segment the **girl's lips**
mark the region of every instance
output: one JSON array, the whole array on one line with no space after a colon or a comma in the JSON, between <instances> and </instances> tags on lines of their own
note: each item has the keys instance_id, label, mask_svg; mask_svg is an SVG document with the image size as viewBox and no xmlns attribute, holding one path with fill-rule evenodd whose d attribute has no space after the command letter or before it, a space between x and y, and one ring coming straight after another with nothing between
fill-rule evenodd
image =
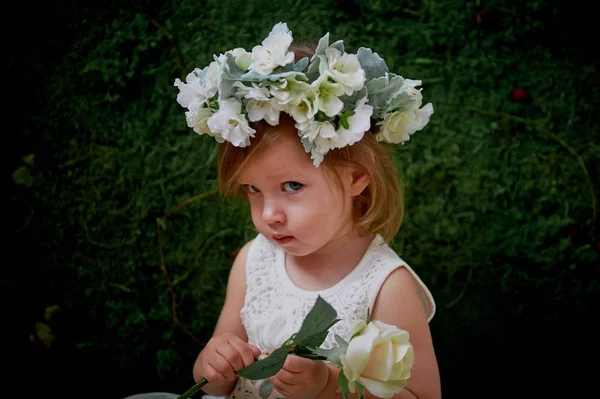
<instances>
[{"instance_id":1,"label":"girl's lips","mask_svg":"<svg viewBox=\"0 0 600 399\"><path fill-rule=\"evenodd\" d=\"M277 242L279 244L285 244L289 242L295 238L292 236L273 236L273 240Z\"/></svg>"}]
</instances>

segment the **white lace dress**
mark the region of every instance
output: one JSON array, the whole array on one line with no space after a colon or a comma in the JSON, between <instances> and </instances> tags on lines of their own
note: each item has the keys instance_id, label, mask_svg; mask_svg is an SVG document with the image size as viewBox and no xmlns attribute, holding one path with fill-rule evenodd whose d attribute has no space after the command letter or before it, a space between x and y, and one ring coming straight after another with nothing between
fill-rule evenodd
<instances>
[{"instance_id":1,"label":"white lace dress","mask_svg":"<svg viewBox=\"0 0 600 399\"><path fill-rule=\"evenodd\" d=\"M298 331L304 318L313 306L319 295L333 306L337 312L339 321L332 327L322 347L329 348L335 345L334 333L348 341L349 326L357 319L366 319L368 310L373 307L378 291L389 274L398 267L405 267L415 279L424 308L430 321L435 312L435 303L429 290L416 274L384 241L379 235L375 237L359 263L349 274L332 287L318 291L307 291L299 288L290 280L285 267L285 253L283 249L270 242L259 233L249 250L246 267L246 286L245 302L241 312L241 317L248 336L248 342L258 347L264 352L272 352L294 333ZM269 381L253 381L240 378L228 398L235 399L255 398L272 399L283 397L271 385ZM205 398L215 398L206 394Z\"/></svg>"}]
</instances>

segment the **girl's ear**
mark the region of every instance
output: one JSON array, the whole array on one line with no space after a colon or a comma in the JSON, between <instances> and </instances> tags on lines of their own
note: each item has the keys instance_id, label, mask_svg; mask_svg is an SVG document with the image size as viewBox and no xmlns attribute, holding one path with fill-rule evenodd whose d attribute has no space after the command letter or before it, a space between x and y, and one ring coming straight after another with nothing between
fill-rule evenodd
<instances>
[{"instance_id":1,"label":"girl's ear","mask_svg":"<svg viewBox=\"0 0 600 399\"><path fill-rule=\"evenodd\" d=\"M363 148L363 152L361 152L359 156L362 160L361 164L365 166L364 168L351 168L350 178L350 192L352 196L357 196L361 194L367 187L370 183L370 177L366 170L372 170L375 166L375 155L371 148Z\"/></svg>"},{"instance_id":2,"label":"girl's ear","mask_svg":"<svg viewBox=\"0 0 600 399\"><path fill-rule=\"evenodd\" d=\"M351 179L349 189L351 195L356 196L360 195L366 188L370 182L370 178L368 174L364 170L357 168L352 168L350 172Z\"/></svg>"}]
</instances>

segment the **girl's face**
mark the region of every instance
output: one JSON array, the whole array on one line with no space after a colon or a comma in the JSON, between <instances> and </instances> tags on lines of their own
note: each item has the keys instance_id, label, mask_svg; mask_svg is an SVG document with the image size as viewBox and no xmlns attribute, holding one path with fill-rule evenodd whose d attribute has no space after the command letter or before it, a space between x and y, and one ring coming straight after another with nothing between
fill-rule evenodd
<instances>
[{"instance_id":1,"label":"girl's face","mask_svg":"<svg viewBox=\"0 0 600 399\"><path fill-rule=\"evenodd\" d=\"M340 174L342 182L341 187L324 170L323 166L316 168L305 151L297 134L288 134L284 132L272 142L245 167L240 176L240 183L246 192L250 203L253 222L258 231L271 241L282 247L288 253L295 256L303 256L320 253L326 254L335 248L337 243L353 235L352 206L352 173L343 169Z\"/></svg>"}]
</instances>

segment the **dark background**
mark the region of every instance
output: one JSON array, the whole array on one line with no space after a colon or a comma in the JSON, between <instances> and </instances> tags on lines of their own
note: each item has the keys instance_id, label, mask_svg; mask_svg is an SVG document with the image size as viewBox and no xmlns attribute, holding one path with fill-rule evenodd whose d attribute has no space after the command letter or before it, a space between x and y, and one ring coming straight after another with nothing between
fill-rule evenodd
<instances>
[{"instance_id":1,"label":"dark background","mask_svg":"<svg viewBox=\"0 0 600 399\"><path fill-rule=\"evenodd\" d=\"M147 391L183 392L192 384L191 367L201 346L210 336L223 300L232 254L254 234L245 205L207 195L167 216L157 230L157 216L216 186L215 143L188 130L172 81L211 61L212 55L236 47L252 48L264 38L276 22L285 21L298 40L316 40L329 31L333 40L343 39L349 52L368 46L385 58L392 71L423 82L424 100L434 103L435 113L428 127L394 152L406 192L406 219L392 245L431 288L439 308L431 327L440 366L444 398L541 397L582 397L595 378L597 330L591 326L598 309L598 273L600 246L596 215L599 177L597 53L592 45L598 25L590 5L561 1L316 1L141 1L13 3L6 7L4 37L8 49L5 79L5 135L10 174L9 237L1 286L7 392L30 397L116 398ZM176 319L172 310L172 293L176 294ZM161 250L167 274L161 269Z\"/></svg>"}]
</instances>

